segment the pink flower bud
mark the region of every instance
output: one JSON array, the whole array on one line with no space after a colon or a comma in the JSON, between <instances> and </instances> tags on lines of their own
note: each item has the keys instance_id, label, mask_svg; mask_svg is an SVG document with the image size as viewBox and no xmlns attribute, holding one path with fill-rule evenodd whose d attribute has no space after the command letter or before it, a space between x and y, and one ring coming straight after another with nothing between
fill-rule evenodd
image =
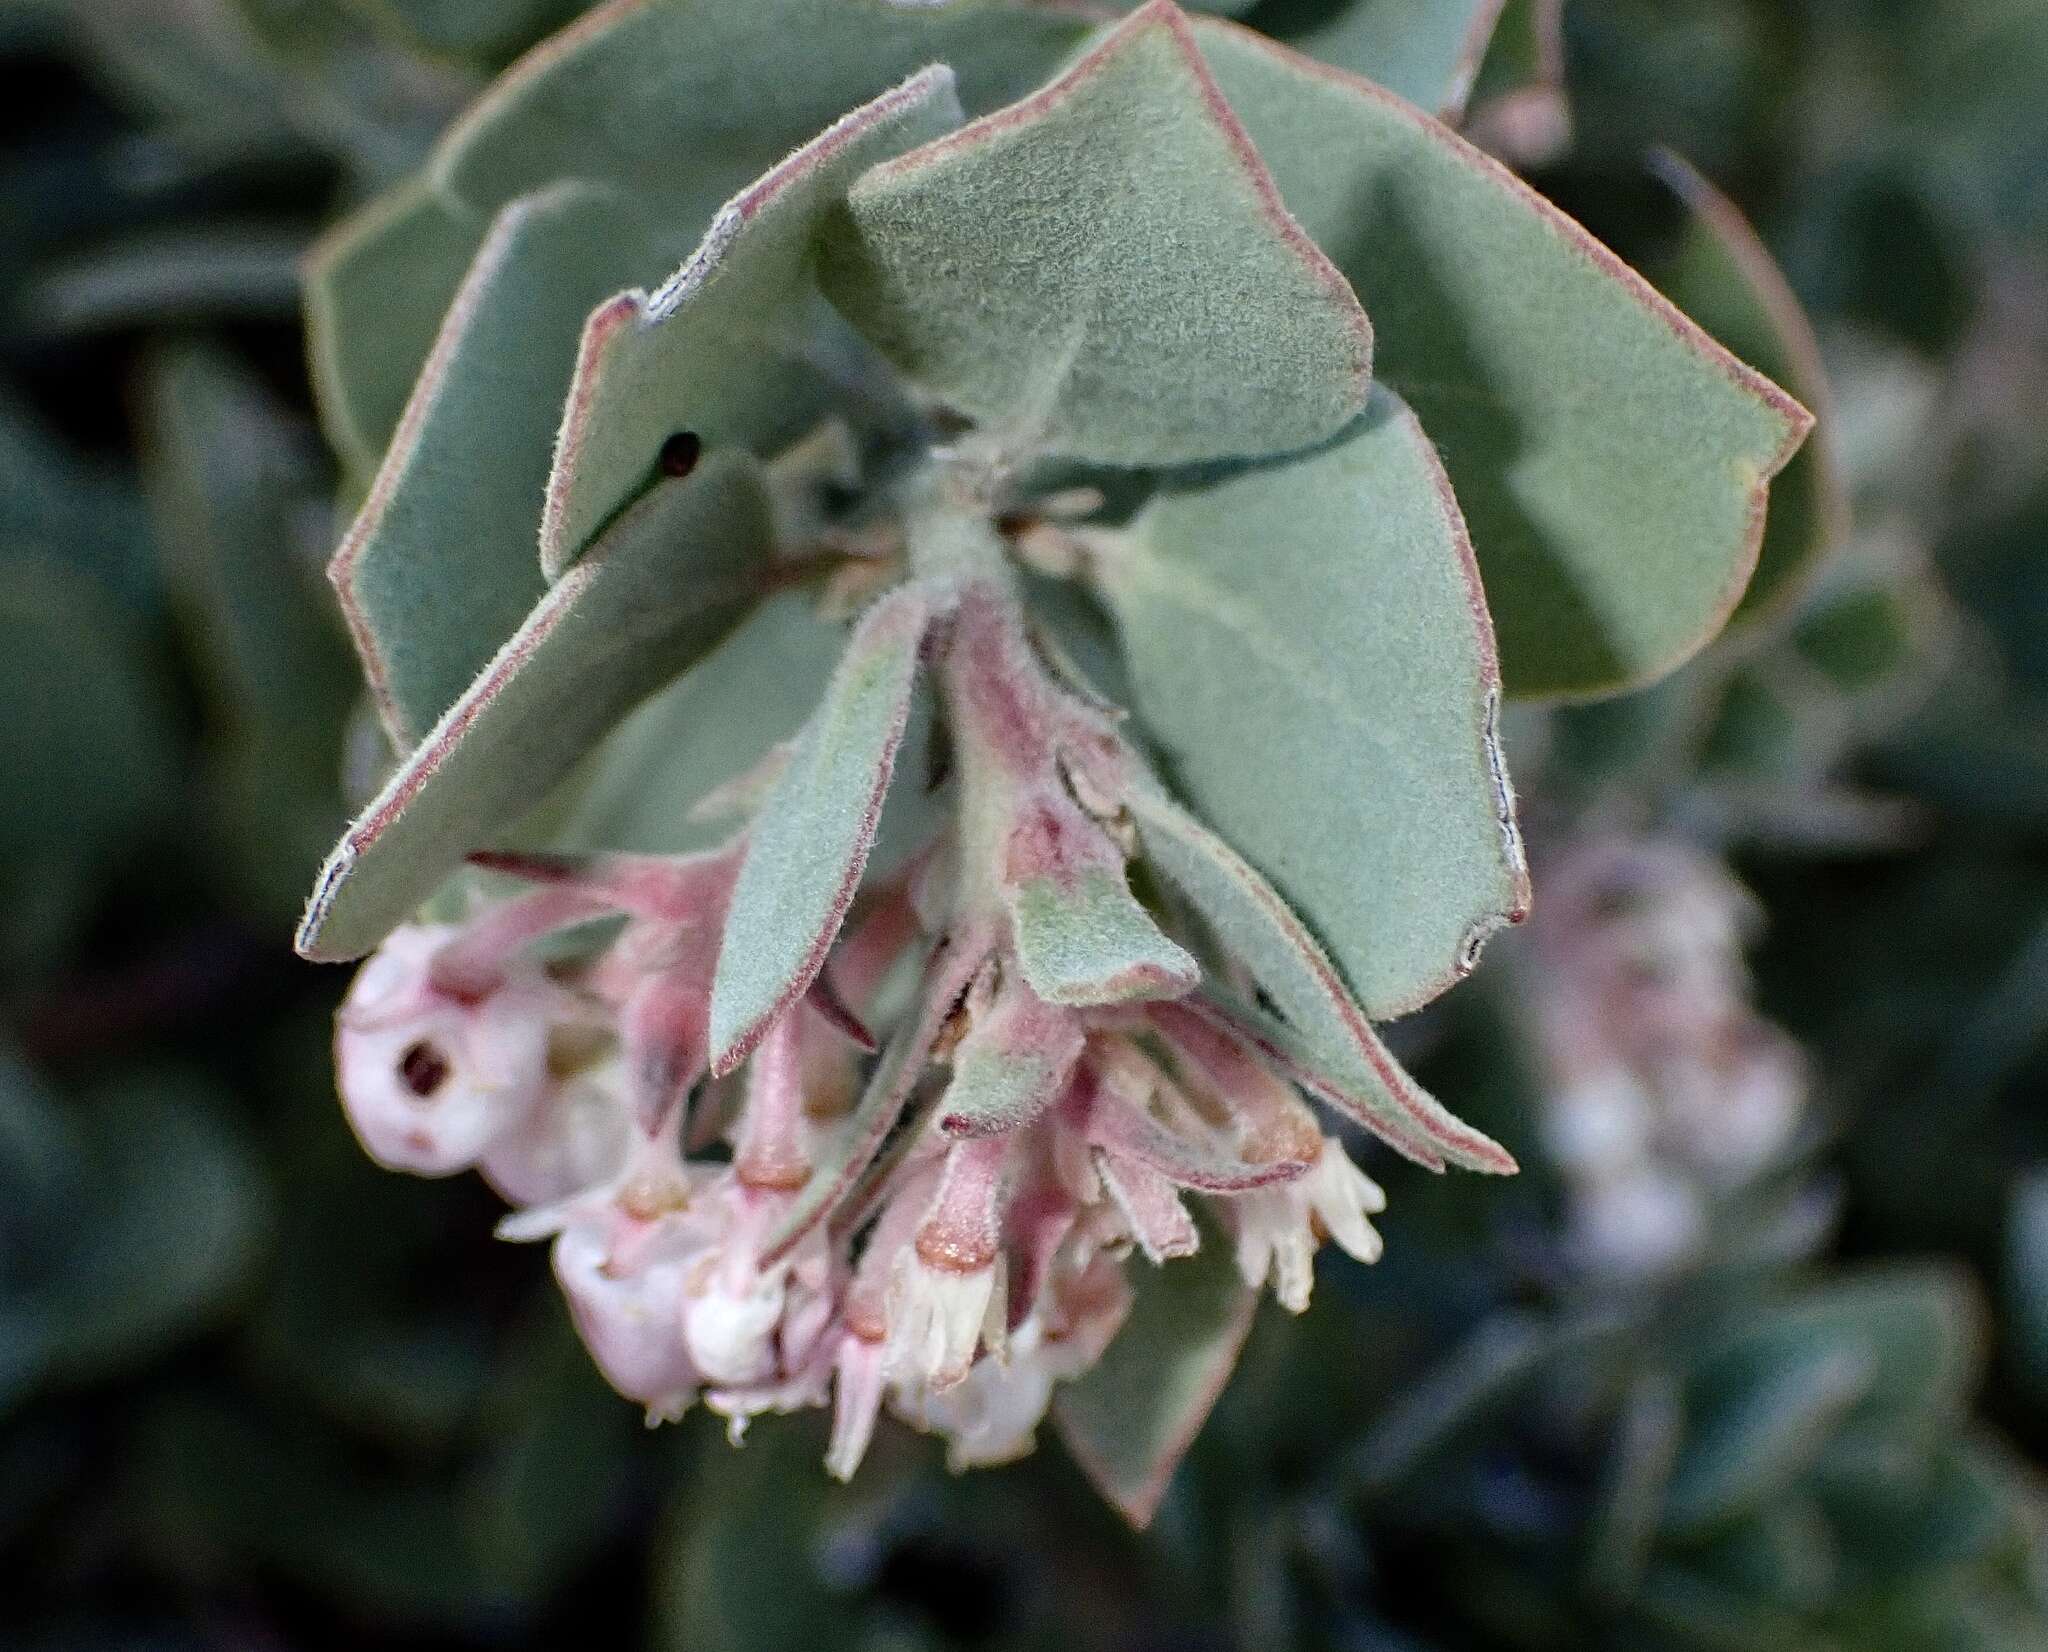
<instances>
[{"instance_id":1,"label":"pink flower bud","mask_svg":"<svg viewBox=\"0 0 2048 1652\"><path fill-rule=\"evenodd\" d=\"M647 1407L650 1421L675 1421L689 1407L701 1380L685 1347L681 1323L685 1260L664 1260L625 1273L614 1268L606 1235L593 1225L565 1228L553 1246L553 1264L579 1334L606 1380L621 1394Z\"/></svg>"},{"instance_id":2,"label":"pink flower bud","mask_svg":"<svg viewBox=\"0 0 2048 1652\"><path fill-rule=\"evenodd\" d=\"M508 1203L521 1207L551 1203L614 1178L624 1163L632 1131L623 1075L616 1062L557 1082L527 1119L490 1147L478 1165L485 1178Z\"/></svg>"}]
</instances>

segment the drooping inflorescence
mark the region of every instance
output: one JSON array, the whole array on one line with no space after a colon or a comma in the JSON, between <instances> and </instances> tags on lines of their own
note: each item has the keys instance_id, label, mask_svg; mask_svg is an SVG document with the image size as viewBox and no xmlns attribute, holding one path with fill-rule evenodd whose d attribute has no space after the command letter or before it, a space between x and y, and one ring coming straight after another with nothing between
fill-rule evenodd
<instances>
[{"instance_id":1,"label":"drooping inflorescence","mask_svg":"<svg viewBox=\"0 0 2048 1652\"><path fill-rule=\"evenodd\" d=\"M1511 1157L1416 1086L1373 1030L1449 987L1529 896L1497 727L1504 692L1607 692L1668 670L1724 620L1755 559L1763 487L1808 423L1574 226L1431 118L1368 81L1159 0L1106 25L1046 5L892 0L616 0L522 61L446 138L425 175L331 241L315 264L314 342L330 418L364 498L333 573L400 763L322 873L300 940L309 957L371 956L339 1017L342 1097L372 1156L429 1175L476 1167L515 1207L506 1236L546 1241L585 1342L612 1383L661 1419L701 1400L730 1418L831 1405L833 1472L851 1474L884 1405L978 1464L1025 1451L1049 1408L1105 1491L1141 1521L1230 1369L1260 1287L1301 1311L1322 1241L1371 1261L1384 1197L1328 1123L1345 1119L1424 1167L1512 1171ZM772 109L722 108L693 63L783 86ZM419 252L410 295L378 283L399 244Z\"/></svg>"}]
</instances>

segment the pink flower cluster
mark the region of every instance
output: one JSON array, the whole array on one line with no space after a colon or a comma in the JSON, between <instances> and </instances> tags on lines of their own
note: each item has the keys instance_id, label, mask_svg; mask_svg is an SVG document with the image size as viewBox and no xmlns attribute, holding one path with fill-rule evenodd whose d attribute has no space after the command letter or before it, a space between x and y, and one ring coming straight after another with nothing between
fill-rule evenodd
<instances>
[{"instance_id":1,"label":"pink flower cluster","mask_svg":"<svg viewBox=\"0 0 2048 1652\"><path fill-rule=\"evenodd\" d=\"M1109 717L1057 683L1036 658L1012 604L969 587L931 645L960 773L954 824L906 871L864 888L817 974L722 1073L710 1070L713 982L748 838L691 857L479 855L479 864L533 885L458 924L403 927L365 964L338 1018L338 1072L350 1121L379 1163L431 1176L477 1168L513 1206L505 1237L552 1241L554 1268L591 1354L613 1385L663 1420L700 1399L740 1431L755 1414L832 1405L829 1468L843 1478L861 1461L881 1407L946 1438L955 1466L1000 1462L1029 1450L1056 1385L1087 1372L1117 1335L1133 1301L1127 1268L1189 1255L1201 1241L1186 1196L1209 1198L1245 1281L1302 1310L1323 1238L1370 1262L1381 1247L1369 1219L1385 1201L1272 1064L1269 1046L1220 1000L1196 990L1201 971L1136 905L1124 878L1134 839L1119 801L1131 758ZM1072 966L1046 902L1113 938Z\"/></svg>"}]
</instances>

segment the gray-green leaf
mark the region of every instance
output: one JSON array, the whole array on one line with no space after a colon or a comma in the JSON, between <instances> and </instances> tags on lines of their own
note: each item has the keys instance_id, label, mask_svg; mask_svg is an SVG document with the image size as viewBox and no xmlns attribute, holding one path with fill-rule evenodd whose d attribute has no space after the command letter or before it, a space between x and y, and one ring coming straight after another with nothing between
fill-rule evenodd
<instances>
[{"instance_id":1,"label":"gray-green leaf","mask_svg":"<svg viewBox=\"0 0 2048 1652\"><path fill-rule=\"evenodd\" d=\"M1441 118L1455 119L1466 103L1502 8L1502 0L1350 0L1334 7L1325 0L1279 0L1260 6L1255 21L1259 30L1334 66L1364 76Z\"/></svg>"},{"instance_id":2,"label":"gray-green leaf","mask_svg":"<svg viewBox=\"0 0 2048 1652\"><path fill-rule=\"evenodd\" d=\"M1364 419L1339 441L1308 455L1157 496L1137 517L1117 554L1101 558L1099 578L1122 632L1136 706L1163 750L1174 782L1208 823L1265 874L1327 947L1371 1017L1384 1019L1417 1008L1465 975L1490 932L1521 917L1529 896L1496 723L1500 683L1479 575L1445 475L1410 411L1379 389Z\"/></svg>"},{"instance_id":3,"label":"gray-green leaf","mask_svg":"<svg viewBox=\"0 0 2048 1652\"><path fill-rule=\"evenodd\" d=\"M1226 1385L1252 1322L1258 1299L1239 1278L1228 1236L1196 1201L1201 1244L1194 1255L1141 1269L1132 1313L1095 1368L1056 1390L1051 1413L1070 1452L1103 1496L1140 1529L1149 1524L1167 1490L1173 1474Z\"/></svg>"},{"instance_id":4,"label":"gray-green leaf","mask_svg":"<svg viewBox=\"0 0 2048 1652\"><path fill-rule=\"evenodd\" d=\"M772 548L769 507L756 462L730 450L708 457L690 477L665 481L631 507L583 560L554 586L347 833L323 870L297 941L302 954L336 961L367 952L472 852L512 826L641 698L686 668L730 631L759 589Z\"/></svg>"},{"instance_id":5,"label":"gray-green leaf","mask_svg":"<svg viewBox=\"0 0 2048 1652\"><path fill-rule=\"evenodd\" d=\"M1379 1038L1323 951L1270 885L1225 843L1160 793L1144 788L1130 797L1147 855L1190 901L1285 1019L1282 1026L1251 1010L1228 1010L1227 1017L1266 1046L1294 1078L1416 1161L1439 1171L1447 1161L1480 1171L1511 1174L1517 1166L1506 1150L1455 1117L1406 1074Z\"/></svg>"},{"instance_id":6,"label":"gray-green leaf","mask_svg":"<svg viewBox=\"0 0 2048 1652\"><path fill-rule=\"evenodd\" d=\"M1286 204L1372 307L1379 378L1409 401L1443 453L1482 566L1510 693L1598 695L1650 681L1679 664L1721 626L1740 598L1756 562L1768 482L1796 451L1812 420L1788 395L1730 356L1576 225L1494 162L1387 92L1225 23L1199 19L1193 25L1218 82L1272 170Z\"/></svg>"},{"instance_id":7,"label":"gray-green leaf","mask_svg":"<svg viewBox=\"0 0 2048 1652\"><path fill-rule=\"evenodd\" d=\"M1734 616L1737 621L1779 612L1805 589L1814 570L1845 537L1848 529L1848 499L1827 415L1831 397L1818 345L1800 304L1760 237L1733 203L1677 154L1662 150L1652 159L1656 171L1683 201L1692 216L1677 248L1651 271L1660 289L1739 358L1790 388L1820 418L1811 437L1773 483L1756 570Z\"/></svg>"},{"instance_id":8,"label":"gray-green leaf","mask_svg":"<svg viewBox=\"0 0 2048 1652\"><path fill-rule=\"evenodd\" d=\"M731 1071L816 977L856 892L876 831L908 715L920 644L933 612L933 595L925 586L900 586L869 610L849 641L844 658L756 817L731 901L714 980L709 1019L713 1072Z\"/></svg>"},{"instance_id":9,"label":"gray-green leaf","mask_svg":"<svg viewBox=\"0 0 2048 1652\"><path fill-rule=\"evenodd\" d=\"M946 61L959 73L962 102L982 110L1022 95L1038 85L1087 32L1086 16L1020 0L785 0L629 0L599 8L522 59L450 129L430 163L430 174L450 197L488 211L527 190L570 176L609 180L666 203L689 239L702 230L719 204L842 116L928 63Z\"/></svg>"},{"instance_id":10,"label":"gray-green leaf","mask_svg":"<svg viewBox=\"0 0 2048 1652\"><path fill-rule=\"evenodd\" d=\"M692 257L654 293L630 289L596 309L585 325L540 524L542 563L551 576L570 563L601 525L654 475L665 441L684 428L709 445L739 444L767 454L812 425L829 395L808 336L819 302L810 271L810 247L818 222L865 167L954 128L961 118L950 71L934 66L839 121L724 205Z\"/></svg>"},{"instance_id":11,"label":"gray-green leaf","mask_svg":"<svg viewBox=\"0 0 2048 1652\"><path fill-rule=\"evenodd\" d=\"M1084 59L1035 96L870 172L849 193L846 213L823 244L819 278L830 298L911 378L1008 439L1046 453L1123 464L1164 464L1296 449L1332 434L1362 406L1371 365L1371 330L1347 284L1283 209L1270 177L1217 91L1183 15L1163 3L1148 5L1111 29Z\"/></svg>"},{"instance_id":12,"label":"gray-green leaf","mask_svg":"<svg viewBox=\"0 0 2048 1652\"><path fill-rule=\"evenodd\" d=\"M545 589L536 554L536 506L545 488L560 406L574 363L580 322L590 306L640 271L663 262L660 237L641 234L637 215L615 193L572 182L513 202L501 212L445 319L360 513L336 555L332 572L388 729L401 745L417 740L454 701Z\"/></svg>"},{"instance_id":13,"label":"gray-green leaf","mask_svg":"<svg viewBox=\"0 0 2048 1652\"><path fill-rule=\"evenodd\" d=\"M323 430L351 471L366 476L373 470L395 430L451 302L488 229L486 219L446 202L421 180L409 180L334 228L313 245L305 260L304 293L309 364Z\"/></svg>"}]
</instances>

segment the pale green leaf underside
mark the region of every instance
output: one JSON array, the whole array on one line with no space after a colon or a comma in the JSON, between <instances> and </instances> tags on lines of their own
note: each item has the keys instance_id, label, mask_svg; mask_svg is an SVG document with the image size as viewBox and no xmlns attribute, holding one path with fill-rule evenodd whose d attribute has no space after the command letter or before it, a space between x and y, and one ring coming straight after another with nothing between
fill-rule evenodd
<instances>
[{"instance_id":1,"label":"pale green leaf underside","mask_svg":"<svg viewBox=\"0 0 2048 1652\"><path fill-rule=\"evenodd\" d=\"M1269 179L1221 102L1179 13L1150 5L1110 31L1080 63L1036 96L866 174L821 247L820 281L836 305L912 380L1009 439L1045 453L1122 464L1165 464L1298 448L1331 434L1362 405L1370 363L1371 330L1348 288L1283 211Z\"/></svg>"},{"instance_id":2,"label":"pale green leaf underside","mask_svg":"<svg viewBox=\"0 0 2048 1652\"><path fill-rule=\"evenodd\" d=\"M1066 883L1049 875L1031 879L1009 893L1018 965L1033 992L1049 1003L1071 1006L1101 1005L1181 995L1200 978L1196 961L1164 934L1131 893L1119 871L1089 868Z\"/></svg>"},{"instance_id":3,"label":"pale green leaf underside","mask_svg":"<svg viewBox=\"0 0 2048 1652\"><path fill-rule=\"evenodd\" d=\"M1333 6L1328 0L1266 0L1247 21L1254 27L1321 61L1372 80L1434 115L1453 119L1463 109L1502 8L1502 0L1353 0Z\"/></svg>"},{"instance_id":4,"label":"pale green leaf underside","mask_svg":"<svg viewBox=\"0 0 2048 1652\"><path fill-rule=\"evenodd\" d=\"M1083 18L1019 0L969 0L911 5L888 0L627 0L600 7L529 54L448 132L428 169L451 197L487 209L564 176L600 178L630 187L636 195L666 202L689 243L721 202L844 115L931 62L954 66L965 106L981 110L1025 94L1044 80L1087 31Z\"/></svg>"},{"instance_id":5,"label":"pale green leaf underside","mask_svg":"<svg viewBox=\"0 0 2048 1652\"><path fill-rule=\"evenodd\" d=\"M1651 271L1660 289L1739 358L1786 386L1822 418L1811 437L1774 482L1756 571L1735 614L1738 621L1779 612L1805 588L1813 571L1847 532L1848 501L1826 414L1830 396L1818 345L1801 307L1765 245L1734 203L1679 157L1667 151L1655 156L1655 168L1685 203L1692 216L1677 249Z\"/></svg>"},{"instance_id":6,"label":"pale green leaf underside","mask_svg":"<svg viewBox=\"0 0 2048 1652\"><path fill-rule=\"evenodd\" d=\"M961 118L950 71L935 67L845 117L726 204L689 260L657 292L628 291L600 307L586 322L549 481L541 528L541 561L551 574L570 562L609 517L652 478L664 443L676 430L689 430L709 445L739 444L767 454L791 441L817 420L831 392L810 342L821 306L810 270L810 249L819 219L866 167L955 128Z\"/></svg>"},{"instance_id":7,"label":"pale green leaf underside","mask_svg":"<svg viewBox=\"0 0 2048 1652\"><path fill-rule=\"evenodd\" d=\"M1410 413L1382 389L1353 430L1317 452L1157 496L1132 523L1123 552L1103 561L1103 586L1122 633L1134 699L1180 790L1228 842L1260 869L1323 942L1373 1019L1414 1009L1460 978L1485 934L1522 911L1525 877L1494 721L1498 685L1484 600L1459 518L1435 456Z\"/></svg>"},{"instance_id":8,"label":"pale green leaf underside","mask_svg":"<svg viewBox=\"0 0 2048 1652\"><path fill-rule=\"evenodd\" d=\"M1056 1101L1079 1045L1078 1032L1073 1040L1077 1049L1059 1052L1063 1059L1055 1060L1050 1053L1001 1047L963 1047L956 1055L952 1077L935 1111L941 1130L950 1135L994 1135L1028 1126Z\"/></svg>"},{"instance_id":9,"label":"pale green leaf underside","mask_svg":"<svg viewBox=\"0 0 2048 1652\"><path fill-rule=\"evenodd\" d=\"M308 255L304 276L307 341L312 381L324 431L351 471L365 477L375 468L395 430L448 307L489 227L486 218L450 206L419 178L400 185L323 237Z\"/></svg>"},{"instance_id":10,"label":"pale green leaf underside","mask_svg":"<svg viewBox=\"0 0 2048 1652\"><path fill-rule=\"evenodd\" d=\"M1176 1468L1222 1392L1250 1328L1257 1300L1236 1272L1229 1236L1198 1199L1193 1206L1202 1243L1194 1255L1159 1266L1128 1262L1137 1294L1130 1316L1095 1368L1055 1390L1051 1413L1067 1446L1098 1491L1136 1526L1145 1527L1156 1512Z\"/></svg>"},{"instance_id":11,"label":"pale green leaf underside","mask_svg":"<svg viewBox=\"0 0 2048 1652\"><path fill-rule=\"evenodd\" d=\"M1377 377L1408 401L1443 454L1481 561L1510 693L1584 695L1618 691L1668 672L1717 629L1740 598L1756 559L1767 480L1787 461L1811 422L1802 408L1708 339L1568 219L1486 157L1391 95L1220 21L1196 20L1205 55L1276 179L1289 209L1351 280L1374 318Z\"/></svg>"},{"instance_id":12,"label":"pale green leaf underside","mask_svg":"<svg viewBox=\"0 0 2048 1652\"><path fill-rule=\"evenodd\" d=\"M546 796L603 734L648 693L684 670L730 631L758 590L772 547L768 505L755 462L730 451L708 457L690 478L664 482L630 509L580 564L553 587L348 832L322 872L298 939L302 954L322 961L360 956L408 916L470 852L496 839Z\"/></svg>"},{"instance_id":13,"label":"pale green leaf underside","mask_svg":"<svg viewBox=\"0 0 2048 1652\"><path fill-rule=\"evenodd\" d=\"M1487 1172L1513 1171L1513 1159L1497 1144L1459 1120L1405 1074L1383 1045L1325 954L1274 890L1225 843L1162 794L1139 788L1130 799L1145 854L1199 913L1283 1018L1282 1025L1251 1010L1236 1011L1322 1093L1407 1155L1435 1170L1450 1162Z\"/></svg>"},{"instance_id":14,"label":"pale green leaf underside","mask_svg":"<svg viewBox=\"0 0 2048 1652\"><path fill-rule=\"evenodd\" d=\"M916 585L900 587L870 609L848 643L844 658L756 816L731 902L714 980L709 1026L714 1071L728 1071L814 980L857 888L874 838L908 714L920 642L931 613L930 595Z\"/></svg>"},{"instance_id":15,"label":"pale green leaf underside","mask_svg":"<svg viewBox=\"0 0 2048 1652\"><path fill-rule=\"evenodd\" d=\"M387 724L402 744L417 740L458 696L545 589L536 554L536 509L546 483L560 406L574 363L578 328L589 307L636 274L667 262L660 238L643 236L630 205L610 191L569 183L513 203L500 214L450 310L364 505L335 559L334 576Z\"/></svg>"}]
</instances>

